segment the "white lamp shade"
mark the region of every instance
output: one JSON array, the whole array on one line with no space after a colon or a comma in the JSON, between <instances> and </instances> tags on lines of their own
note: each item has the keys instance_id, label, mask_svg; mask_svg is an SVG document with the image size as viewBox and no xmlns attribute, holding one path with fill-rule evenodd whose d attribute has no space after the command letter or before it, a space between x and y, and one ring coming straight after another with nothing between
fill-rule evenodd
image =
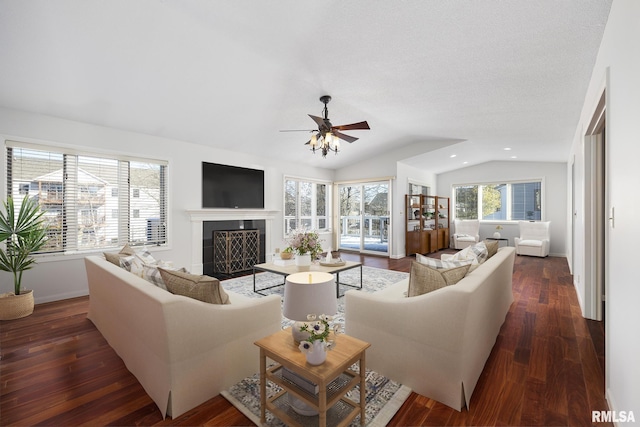
<instances>
[{"instance_id":1,"label":"white lamp shade","mask_svg":"<svg viewBox=\"0 0 640 427\"><path fill-rule=\"evenodd\" d=\"M334 315L337 311L336 283L333 274L322 272L302 272L289 275L286 279L284 291L284 298L283 315L289 319L299 321L306 321L309 314L321 315L319 314Z\"/></svg>"}]
</instances>

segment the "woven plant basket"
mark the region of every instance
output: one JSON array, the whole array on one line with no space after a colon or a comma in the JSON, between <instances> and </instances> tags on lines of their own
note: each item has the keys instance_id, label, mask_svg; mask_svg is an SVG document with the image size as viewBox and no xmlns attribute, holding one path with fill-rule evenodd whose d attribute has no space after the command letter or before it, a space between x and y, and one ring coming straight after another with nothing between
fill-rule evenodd
<instances>
[{"instance_id":1,"label":"woven plant basket","mask_svg":"<svg viewBox=\"0 0 640 427\"><path fill-rule=\"evenodd\" d=\"M10 293L0 294L0 320L12 320L28 316L32 314L34 309L34 299L32 290L24 290L20 295L16 295L12 292Z\"/></svg>"}]
</instances>

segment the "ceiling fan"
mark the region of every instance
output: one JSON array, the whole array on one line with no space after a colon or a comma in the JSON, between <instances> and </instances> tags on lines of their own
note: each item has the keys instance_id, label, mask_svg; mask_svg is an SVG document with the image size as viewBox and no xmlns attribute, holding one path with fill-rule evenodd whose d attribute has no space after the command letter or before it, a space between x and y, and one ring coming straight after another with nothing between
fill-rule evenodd
<instances>
[{"instance_id":1,"label":"ceiling fan","mask_svg":"<svg viewBox=\"0 0 640 427\"><path fill-rule=\"evenodd\" d=\"M340 148L340 139L344 140L351 143L359 139L340 132L346 130L369 130L370 128L366 121L344 125L333 126L328 117L328 110L327 105L331 98L328 94L320 97L320 101L324 103L323 113L324 117L320 117L309 114L309 116L318 126L318 130L308 130L307 132L313 133L312 138L304 145L310 145L313 152L317 149L321 151L324 158L329 151L338 152ZM288 132L297 130L283 130L280 132Z\"/></svg>"}]
</instances>

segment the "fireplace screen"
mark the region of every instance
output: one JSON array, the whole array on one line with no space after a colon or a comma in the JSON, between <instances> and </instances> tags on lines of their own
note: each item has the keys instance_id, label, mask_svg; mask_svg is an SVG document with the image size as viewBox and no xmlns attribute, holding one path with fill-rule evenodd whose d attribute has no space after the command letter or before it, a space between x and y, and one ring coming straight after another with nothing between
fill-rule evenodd
<instances>
[{"instance_id":1,"label":"fireplace screen","mask_svg":"<svg viewBox=\"0 0 640 427\"><path fill-rule=\"evenodd\" d=\"M214 248L213 252L214 272L230 274L241 271L250 270L256 264L260 263L260 236L258 230L235 230L231 231L213 231L213 244Z\"/></svg>"}]
</instances>

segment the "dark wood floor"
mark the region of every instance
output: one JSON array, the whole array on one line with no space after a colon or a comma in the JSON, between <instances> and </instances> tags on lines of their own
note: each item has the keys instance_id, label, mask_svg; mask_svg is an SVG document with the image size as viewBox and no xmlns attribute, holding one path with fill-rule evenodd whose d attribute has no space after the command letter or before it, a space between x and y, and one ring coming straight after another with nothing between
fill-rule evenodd
<instances>
[{"instance_id":1,"label":"dark wood floor","mask_svg":"<svg viewBox=\"0 0 640 427\"><path fill-rule=\"evenodd\" d=\"M515 299L471 400L471 408L458 412L428 398L412 393L389 425L398 426L438 425L591 426L591 410L608 410L604 395L604 380L601 362L604 357L602 324L582 319L566 261L562 258L546 258L516 257L513 286ZM250 421L219 395L174 420L163 420L156 406L86 316L88 305L88 296L37 306L33 315L23 319L0 322L0 425L212 425L253 425ZM366 265L409 272L412 257L394 261L379 257L343 254L343 258L354 260L361 259Z\"/></svg>"}]
</instances>

